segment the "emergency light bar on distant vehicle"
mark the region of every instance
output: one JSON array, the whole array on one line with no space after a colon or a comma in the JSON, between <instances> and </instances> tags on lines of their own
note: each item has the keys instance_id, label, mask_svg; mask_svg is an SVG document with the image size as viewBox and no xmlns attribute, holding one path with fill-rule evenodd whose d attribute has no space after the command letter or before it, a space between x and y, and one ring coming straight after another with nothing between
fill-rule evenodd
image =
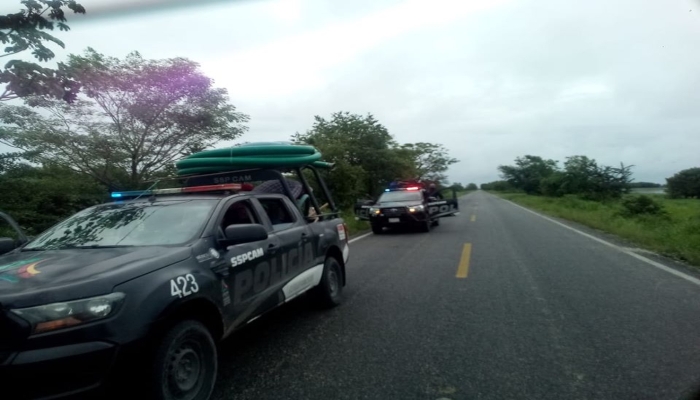
<instances>
[{"instance_id":1,"label":"emergency light bar on distant vehicle","mask_svg":"<svg viewBox=\"0 0 700 400\"><path fill-rule=\"evenodd\" d=\"M396 191L415 191L420 190L420 187L409 187L405 188L400 188L388 189L390 188L385 189L385 192Z\"/></svg>"}]
</instances>

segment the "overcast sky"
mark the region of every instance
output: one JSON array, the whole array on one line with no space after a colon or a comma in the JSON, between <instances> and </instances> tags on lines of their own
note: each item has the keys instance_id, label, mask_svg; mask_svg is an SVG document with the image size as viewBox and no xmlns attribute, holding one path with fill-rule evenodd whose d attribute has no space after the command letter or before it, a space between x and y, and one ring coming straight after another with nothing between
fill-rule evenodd
<instances>
[{"instance_id":1,"label":"overcast sky","mask_svg":"<svg viewBox=\"0 0 700 400\"><path fill-rule=\"evenodd\" d=\"M518 155L531 154L561 160L570 155L586 155L606 164L634 164L635 180L660 182L679 170L700 165L700 4L690 0L598 0L576 1L546 0L356 0L343 2L328 0L256 0L212 2L194 7L172 7L143 11L144 0L81 0L89 16L70 16L71 33L57 33L73 54L90 46L103 53L120 57L135 49L148 58L186 57L197 61L218 86L227 88L237 109L251 116L250 129L241 141L287 140L292 133L309 129L316 114L327 117L335 110L374 115L401 142L431 141L444 144L460 162L449 170L450 181L481 183L498 179L497 165L511 163ZM8 1L3 1L0 13L15 11ZM67 53L57 51L61 60Z\"/></svg>"}]
</instances>

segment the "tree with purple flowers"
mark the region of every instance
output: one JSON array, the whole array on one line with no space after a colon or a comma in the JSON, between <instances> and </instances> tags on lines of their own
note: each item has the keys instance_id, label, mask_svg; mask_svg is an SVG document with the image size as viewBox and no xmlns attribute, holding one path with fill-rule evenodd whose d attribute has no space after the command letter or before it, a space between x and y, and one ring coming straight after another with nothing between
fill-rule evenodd
<instances>
[{"instance_id":1,"label":"tree with purple flowers","mask_svg":"<svg viewBox=\"0 0 700 400\"><path fill-rule=\"evenodd\" d=\"M137 187L160 173L181 156L205 149L220 141L236 139L245 132L248 116L237 111L229 101L227 89L213 87L213 81L201 72L197 63L184 58L153 60L145 59L137 52L133 52L123 59L105 56L89 48L83 55L70 55L64 66L66 72L81 84L81 94L70 104L58 99L41 96L25 98L25 106L0 105L0 141L38 156L37 161L57 163L86 174L111 187Z\"/></svg>"}]
</instances>

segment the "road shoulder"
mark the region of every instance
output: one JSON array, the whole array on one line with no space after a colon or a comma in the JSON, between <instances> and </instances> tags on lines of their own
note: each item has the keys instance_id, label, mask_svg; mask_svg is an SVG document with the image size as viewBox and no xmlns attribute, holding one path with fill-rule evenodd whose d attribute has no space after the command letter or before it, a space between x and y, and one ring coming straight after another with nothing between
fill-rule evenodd
<instances>
[{"instance_id":1,"label":"road shoulder","mask_svg":"<svg viewBox=\"0 0 700 400\"><path fill-rule=\"evenodd\" d=\"M700 280L700 269L681 260L675 259L638 246L638 245L626 239L611 233L602 230L596 229L580 223L555 216L541 210L528 207L504 198L492 193L484 192L485 194L490 195L515 207L522 208L546 219L552 220L566 226L575 231L589 235L601 241L606 242L612 245L620 251L627 252L642 258L648 259L654 263L659 263L669 268L696 279Z\"/></svg>"}]
</instances>

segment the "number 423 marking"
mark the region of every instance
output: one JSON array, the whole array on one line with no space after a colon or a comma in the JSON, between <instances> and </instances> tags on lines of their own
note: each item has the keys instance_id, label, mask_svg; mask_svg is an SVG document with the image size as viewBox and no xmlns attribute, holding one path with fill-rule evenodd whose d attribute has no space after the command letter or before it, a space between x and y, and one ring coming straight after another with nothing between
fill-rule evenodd
<instances>
[{"instance_id":1,"label":"number 423 marking","mask_svg":"<svg viewBox=\"0 0 700 400\"><path fill-rule=\"evenodd\" d=\"M190 295L199 291L199 287L193 275L192 274L188 274L170 280L171 294L173 297L176 296L180 298L186 297Z\"/></svg>"}]
</instances>

